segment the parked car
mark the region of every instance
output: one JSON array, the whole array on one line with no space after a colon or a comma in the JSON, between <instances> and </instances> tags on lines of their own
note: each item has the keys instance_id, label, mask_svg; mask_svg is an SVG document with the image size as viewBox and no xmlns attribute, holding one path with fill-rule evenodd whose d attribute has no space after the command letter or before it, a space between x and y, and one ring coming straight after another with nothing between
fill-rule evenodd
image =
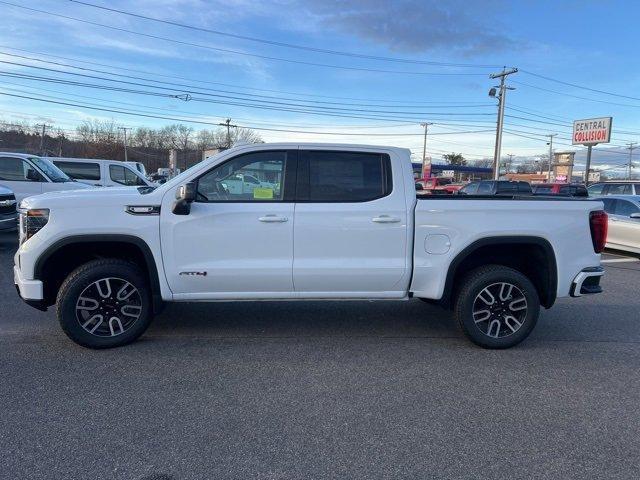
<instances>
[{"instance_id":1,"label":"parked car","mask_svg":"<svg viewBox=\"0 0 640 480\"><path fill-rule=\"evenodd\" d=\"M30 196L53 191L86 189L90 186L75 181L69 177L46 158L28 154L0 152L0 184L12 190L18 203L25 198Z\"/></svg>"},{"instance_id":2,"label":"parked car","mask_svg":"<svg viewBox=\"0 0 640 480\"><path fill-rule=\"evenodd\" d=\"M605 210L609 216L608 225L608 230L606 247L610 248L638 253L640 253L640 196L608 196L602 198Z\"/></svg>"},{"instance_id":3,"label":"parked car","mask_svg":"<svg viewBox=\"0 0 640 480\"><path fill-rule=\"evenodd\" d=\"M495 180L483 180L471 182L463 187L458 191L458 195L497 196L532 195L531 185L527 182L521 181Z\"/></svg>"},{"instance_id":4,"label":"parked car","mask_svg":"<svg viewBox=\"0 0 640 480\"><path fill-rule=\"evenodd\" d=\"M410 150L395 147L297 144L258 144L231 148L208 158L155 189L93 189L74 195L64 193L28 198L21 209L20 247L15 257L14 280L24 301L42 310L57 303L57 316L64 332L78 344L93 348L114 347L132 342L144 332L164 302L255 300L406 300L413 297L435 301L452 310L462 330L472 342L487 348L508 348L525 339L536 325L540 307L550 308L557 298L600 293L600 254L606 239L606 217L601 202L528 196L500 201L470 196L439 195L416 198ZM282 188L272 194L248 197L225 190L220 184L233 173L250 173L277 179Z\"/></svg>"},{"instance_id":5,"label":"parked car","mask_svg":"<svg viewBox=\"0 0 640 480\"><path fill-rule=\"evenodd\" d=\"M549 183L544 183L540 184L536 184L532 186L533 194L536 195L556 195L572 197L588 197L589 195L586 186L583 184L550 183Z\"/></svg>"},{"instance_id":6,"label":"parked car","mask_svg":"<svg viewBox=\"0 0 640 480\"><path fill-rule=\"evenodd\" d=\"M0 231L7 231L16 230L18 222L17 203L14 193L8 188L0 185Z\"/></svg>"},{"instance_id":7,"label":"parked car","mask_svg":"<svg viewBox=\"0 0 640 480\"><path fill-rule=\"evenodd\" d=\"M74 158L53 157L48 159L50 160L70 177L80 182L95 186L104 186L108 187L119 186L155 186L150 181L129 162L123 162L115 160L96 159Z\"/></svg>"},{"instance_id":8,"label":"parked car","mask_svg":"<svg viewBox=\"0 0 640 480\"><path fill-rule=\"evenodd\" d=\"M588 191L589 195L597 197L607 195L640 195L640 181L611 181L595 183L589 186Z\"/></svg>"},{"instance_id":9,"label":"parked car","mask_svg":"<svg viewBox=\"0 0 640 480\"><path fill-rule=\"evenodd\" d=\"M463 183L454 183L452 179L447 177L431 177L424 179L419 179L416 183L422 186L422 190L424 194L451 194L456 193L459 189L463 187Z\"/></svg>"}]
</instances>

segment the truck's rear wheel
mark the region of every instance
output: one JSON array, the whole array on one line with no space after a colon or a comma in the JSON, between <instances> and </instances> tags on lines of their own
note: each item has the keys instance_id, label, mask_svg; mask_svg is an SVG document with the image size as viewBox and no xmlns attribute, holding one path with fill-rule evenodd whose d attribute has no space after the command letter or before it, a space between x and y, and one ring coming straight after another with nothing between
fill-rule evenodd
<instances>
[{"instance_id":1,"label":"truck's rear wheel","mask_svg":"<svg viewBox=\"0 0 640 480\"><path fill-rule=\"evenodd\" d=\"M134 264L119 259L104 259L89 262L79 267L70 274L60 288L57 298L57 315L61 326L66 335L78 344L90 348L107 348L125 345L137 339L148 327L152 319L151 296L147 281L141 270Z\"/></svg>"},{"instance_id":2,"label":"truck's rear wheel","mask_svg":"<svg viewBox=\"0 0 640 480\"><path fill-rule=\"evenodd\" d=\"M474 343L485 348L508 348L521 342L529 335L535 326L539 315L540 303L536 288L526 276L514 269L498 265L489 265L473 270L465 276L455 302L455 317L462 332Z\"/></svg>"}]
</instances>

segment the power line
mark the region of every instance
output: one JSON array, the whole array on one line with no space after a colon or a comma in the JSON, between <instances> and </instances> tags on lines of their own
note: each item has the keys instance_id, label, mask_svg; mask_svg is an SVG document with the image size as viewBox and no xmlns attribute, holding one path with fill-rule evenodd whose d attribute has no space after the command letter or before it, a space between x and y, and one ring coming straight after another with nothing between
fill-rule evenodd
<instances>
[{"instance_id":1,"label":"power line","mask_svg":"<svg viewBox=\"0 0 640 480\"><path fill-rule=\"evenodd\" d=\"M115 69L121 71L126 71L167 78L190 81L207 84L257 91L283 94L306 97L325 98L341 100L366 101L385 103L400 103L402 100L386 99L377 99L353 97L334 96L297 92L241 86L235 84L231 84L187 77L164 74L157 72L145 70L134 69L102 63L84 60L24 49L6 45L0 45L1 48L13 50L47 57L60 59L90 65L105 67ZM427 104L442 103L441 101L414 101L415 104ZM454 103L479 103L483 104L486 102L451 102Z\"/></svg>"},{"instance_id":2,"label":"power line","mask_svg":"<svg viewBox=\"0 0 640 480\"><path fill-rule=\"evenodd\" d=\"M173 121L206 125L215 126L221 125L218 123L190 118L182 118L174 116L165 116L112 108L90 105L85 105L73 102L54 100L49 100L25 95L11 94L4 92L0 92L0 95L37 101L41 102L82 108L113 113L150 118L169 120ZM281 129L257 127L249 125L236 125L242 128L249 128L259 131L268 131L290 133L295 133L321 135L369 136L391 137L396 136L422 136L422 133L408 134L410 133L396 134L364 134L340 132L324 132L301 130ZM477 132L453 132L450 134L473 133ZM432 135L442 135L447 133L434 134Z\"/></svg>"},{"instance_id":3,"label":"power line","mask_svg":"<svg viewBox=\"0 0 640 480\"><path fill-rule=\"evenodd\" d=\"M236 34L175 22L117 9L78 0L68 0L72 2L94 8L155 22L208 33L238 39L276 46L315 52L320 53L373 60L415 64L455 67L496 68L496 65L469 64L461 63L454 63L418 60L362 54L357 53L325 49L289 43Z\"/></svg>"},{"instance_id":4,"label":"power line","mask_svg":"<svg viewBox=\"0 0 640 480\"><path fill-rule=\"evenodd\" d=\"M430 72L407 71L378 69L311 62L257 54L221 48L175 39L168 37L140 32L104 24L57 13L16 4L0 0L0 4L4 4L10 6L30 11L100 27L156 40L160 40L185 46L205 49L213 51L262 59L318 67L340 69L352 71L360 71L374 73L383 73L407 75L428 76L480 76L484 73Z\"/></svg>"},{"instance_id":5,"label":"power line","mask_svg":"<svg viewBox=\"0 0 640 480\"><path fill-rule=\"evenodd\" d=\"M194 95L201 95L208 97L265 103L271 105L281 105L293 107L312 108L319 110L338 111L356 113L372 113L410 115L437 115L452 116L456 115L465 116L488 116L493 114L478 112L417 112L348 108L320 105L312 105L290 102L239 97L235 95L216 94L198 90L189 90L168 86L168 87L103 77L98 75L91 75L20 63L0 60L0 63L45 71L59 74L77 76L97 80L162 90L177 92L172 94L144 91L127 88L85 83L69 80L5 71L0 71L0 75L10 76L16 78L25 78L36 80L109 90L179 99L186 101L198 101L220 103L224 102L194 97ZM383 108L396 108L384 106Z\"/></svg>"},{"instance_id":6,"label":"power line","mask_svg":"<svg viewBox=\"0 0 640 480\"><path fill-rule=\"evenodd\" d=\"M333 105L363 106L368 107L393 108L412 108L416 105L387 105L363 103L356 103L334 102L315 100L303 100L286 97L272 96L247 93L229 90L213 89L205 87L171 82L167 82L150 78L140 77L115 73L102 70L93 69L57 62L49 61L31 57L4 52L0 51L0 54L59 66L72 68L93 73L100 73L124 78L157 83L178 87L195 88L207 91L254 97L270 99L301 101L309 103L315 103ZM430 105L437 108L439 107L454 108L479 108L491 106L489 103L480 103L478 104L458 104L454 105L448 104ZM69 75L75 75L75 72L71 72L52 69L47 69L47 71L52 71ZM27 64L15 63L15 65L22 66L29 68L43 68ZM11 64L11 62L1 61L0 63L7 63ZM106 79L99 77L104 80L112 81L112 79ZM90 76L90 78L99 78L94 76Z\"/></svg>"},{"instance_id":7,"label":"power line","mask_svg":"<svg viewBox=\"0 0 640 480\"><path fill-rule=\"evenodd\" d=\"M619 94L597 89L592 88L568 82L553 78L538 74L525 70L520 70L524 73L538 78L576 88L607 95L634 100L640 100L640 97L635 97Z\"/></svg>"},{"instance_id":8,"label":"power line","mask_svg":"<svg viewBox=\"0 0 640 480\"><path fill-rule=\"evenodd\" d=\"M627 104L595 99L587 97L579 96L546 88L518 81L513 81L513 83L535 89L564 96L593 102L618 106L630 107L639 108L640 105Z\"/></svg>"}]
</instances>

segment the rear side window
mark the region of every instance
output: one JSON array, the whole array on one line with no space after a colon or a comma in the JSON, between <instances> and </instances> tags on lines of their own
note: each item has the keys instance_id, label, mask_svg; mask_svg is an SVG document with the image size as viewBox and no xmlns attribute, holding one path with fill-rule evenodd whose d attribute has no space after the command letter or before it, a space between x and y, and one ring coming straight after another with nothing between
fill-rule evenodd
<instances>
[{"instance_id":1,"label":"rear side window","mask_svg":"<svg viewBox=\"0 0 640 480\"><path fill-rule=\"evenodd\" d=\"M604 190L605 194L610 195L623 195L632 194L632 184L607 184Z\"/></svg>"},{"instance_id":2,"label":"rear side window","mask_svg":"<svg viewBox=\"0 0 640 480\"><path fill-rule=\"evenodd\" d=\"M305 151L300 153L300 178L302 182L302 188L298 190L300 200L312 202L361 202L370 201L388 195L392 189L391 167L389 156L375 153L319 151ZM305 179L309 180L305 188Z\"/></svg>"},{"instance_id":3,"label":"rear side window","mask_svg":"<svg viewBox=\"0 0 640 480\"><path fill-rule=\"evenodd\" d=\"M518 193L525 194L530 194L532 193L531 186L528 182L518 182Z\"/></svg>"},{"instance_id":4,"label":"rear side window","mask_svg":"<svg viewBox=\"0 0 640 480\"><path fill-rule=\"evenodd\" d=\"M567 185L564 185L560 187L559 192L560 194L565 195L572 195L576 192L575 187Z\"/></svg>"},{"instance_id":5,"label":"rear side window","mask_svg":"<svg viewBox=\"0 0 640 480\"><path fill-rule=\"evenodd\" d=\"M100 168L99 164L89 162L85 163L58 161L54 161L53 163L71 178L79 180L100 180Z\"/></svg>"},{"instance_id":6,"label":"rear side window","mask_svg":"<svg viewBox=\"0 0 640 480\"><path fill-rule=\"evenodd\" d=\"M111 180L119 184L130 186L145 186L146 184L139 176L132 171L127 168L123 166L115 165L109 165L109 171Z\"/></svg>"},{"instance_id":7,"label":"rear side window","mask_svg":"<svg viewBox=\"0 0 640 480\"><path fill-rule=\"evenodd\" d=\"M517 184L514 182L499 182L497 186L497 193L516 193L517 191Z\"/></svg>"}]
</instances>

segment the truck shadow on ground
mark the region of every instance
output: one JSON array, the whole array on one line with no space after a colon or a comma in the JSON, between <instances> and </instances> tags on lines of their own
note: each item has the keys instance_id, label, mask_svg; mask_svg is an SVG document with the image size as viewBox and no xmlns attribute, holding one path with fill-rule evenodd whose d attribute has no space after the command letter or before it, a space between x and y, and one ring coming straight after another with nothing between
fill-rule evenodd
<instances>
[{"instance_id":1,"label":"truck shadow on ground","mask_svg":"<svg viewBox=\"0 0 640 480\"><path fill-rule=\"evenodd\" d=\"M417 300L401 302L376 301L300 302L227 302L188 304L171 304L157 317L148 331L149 335L173 335L227 337L423 337L447 338L460 336L450 312Z\"/></svg>"}]
</instances>

